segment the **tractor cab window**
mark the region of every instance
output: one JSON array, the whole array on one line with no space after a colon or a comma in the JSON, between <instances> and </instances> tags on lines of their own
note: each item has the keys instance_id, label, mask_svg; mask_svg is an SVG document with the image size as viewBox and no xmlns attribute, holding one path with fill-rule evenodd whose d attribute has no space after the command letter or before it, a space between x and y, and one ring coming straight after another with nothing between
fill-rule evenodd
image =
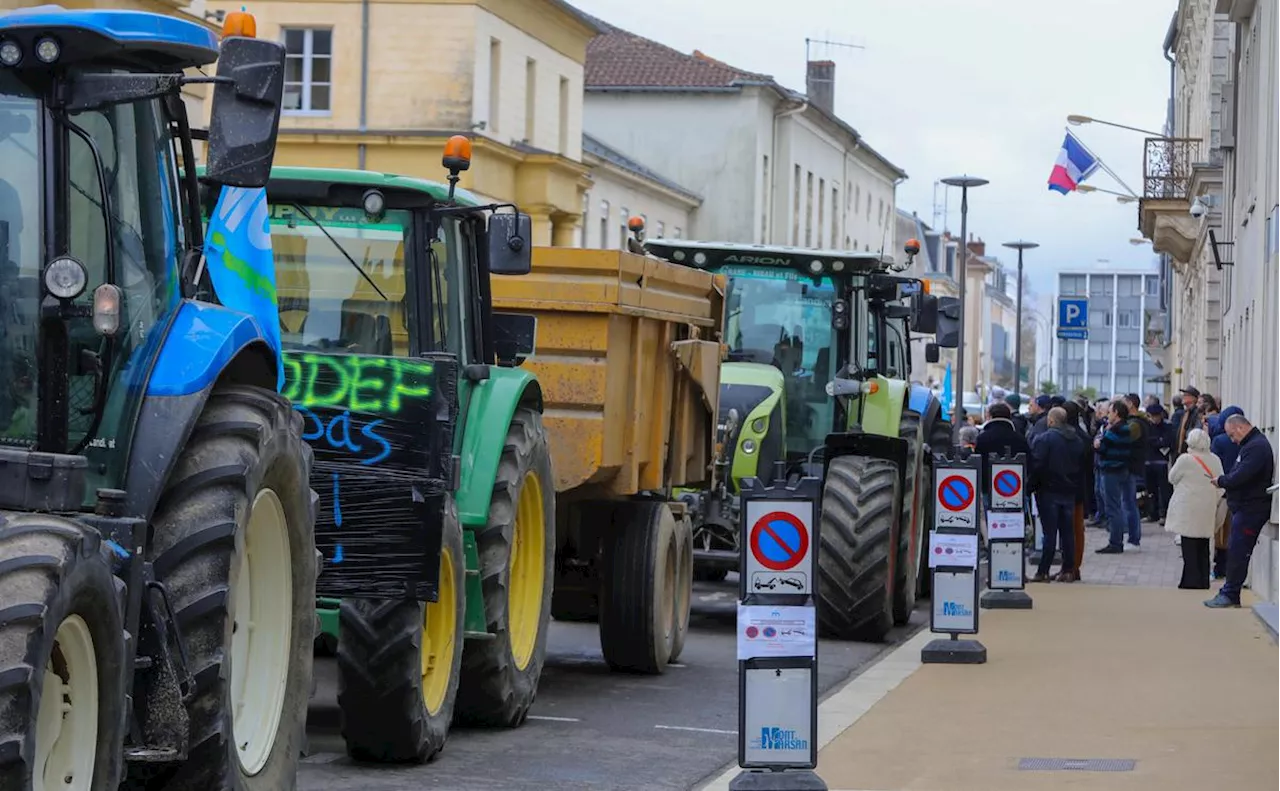
<instances>
[{"instance_id":1,"label":"tractor cab window","mask_svg":"<svg viewBox=\"0 0 1280 791\"><path fill-rule=\"evenodd\" d=\"M832 307L836 298L836 288L828 277L816 284L810 278L788 270L744 267L723 267L724 274L729 275L726 330L729 362L748 362L770 365L783 372L786 384L786 415L787 453L805 454L822 443L832 428L835 403L825 394L825 386L832 377L837 357L836 339L832 324Z\"/></svg>"},{"instance_id":2,"label":"tractor cab window","mask_svg":"<svg viewBox=\"0 0 1280 791\"><path fill-rule=\"evenodd\" d=\"M478 356L479 343L473 332L476 323L469 313L477 303L475 278L476 274L474 241L471 226L455 216L442 216L433 228L430 269L432 302L431 315L435 351L454 353L464 364Z\"/></svg>"},{"instance_id":3,"label":"tractor cab window","mask_svg":"<svg viewBox=\"0 0 1280 791\"><path fill-rule=\"evenodd\" d=\"M411 234L412 214L394 209L377 218L371 218L360 208L311 206L277 202L270 207L270 224L275 261L282 344L285 349L386 356L408 356L417 353L418 341L410 335L412 309L408 299L406 255Z\"/></svg>"},{"instance_id":4,"label":"tractor cab window","mask_svg":"<svg viewBox=\"0 0 1280 791\"><path fill-rule=\"evenodd\" d=\"M42 197L40 164L39 105L36 99L28 95L10 74L0 72L0 162L4 163L0 173L0 444L31 447L36 439L37 387L36 338L41 291L40 284L42 251L40 206Z\"/></svg>"},{"instance_id":5,"label":"tractor cab window","mask_svg":"<svg viewBox=\"0 0 1280 791\"><path fill-rule=\"evenodd\" d=\"M96 287L111 280L108 263L114 258L114 282L123 292L120 327L112 342L97 334L88 316L69 320L69 445L83 449L90 462L88 491L118 484L125 470L132 429L151 361L158 352L159 334L151 332L179 300L176 271L183 242L175 144L160 100L143 100L69 115L57 134L66 147L67 177L65 224L68 253L86 265L88 286L76 302L89 308ZM98 402L105 381L105 400ZM94 427L95 415L101 410L101 418Z\"/></svg>"}]
</instances>

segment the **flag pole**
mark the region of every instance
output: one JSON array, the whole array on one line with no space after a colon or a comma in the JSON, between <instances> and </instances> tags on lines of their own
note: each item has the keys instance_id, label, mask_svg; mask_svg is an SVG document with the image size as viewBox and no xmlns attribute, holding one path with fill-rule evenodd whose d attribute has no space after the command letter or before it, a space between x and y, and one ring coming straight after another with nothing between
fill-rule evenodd
<instances>
[{"instance_id":1,"label":"flag pole","mask_svg":"<svg viewBox=\"0 0 1280 791\"><path fill-rule=\"evenodd\" d=\"M1136 192L1123 181L1105 162L1101 157L1094 152L1077 136L1068 128L1063 127L1068 135L1069 135L1088 153L1095 159L1098 168L1102 170L1109 175L1128 192L1130 196L1135 198L1139 197Z\"/></svg>"}]
</instances>

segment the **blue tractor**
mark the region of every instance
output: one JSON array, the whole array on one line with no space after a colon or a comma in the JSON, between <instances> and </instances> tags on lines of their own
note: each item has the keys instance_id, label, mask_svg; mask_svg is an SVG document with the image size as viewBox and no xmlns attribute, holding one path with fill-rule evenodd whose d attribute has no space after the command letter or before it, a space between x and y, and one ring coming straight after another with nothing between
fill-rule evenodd
<instances>
[{"instance_id":1,"label":"blue tractor","mask_svg":"<svg viewBox=\"0 0 1280 791\"><path fill-rule=\"evenodd\" d=\"M246 37L220 38L192 20L128 11L72 11L44 5L0 17L0 789L94 791L117 788L275 790L294 786L310 691L316 573L311 452L302 438L302 419L277 392L280 367L271 318L224 305L206 265L193 140L205 142L207 182L254 192L268 181L283 94L284 52L279 44ZM207 131L193 132L180 90L192 81L212 86L212 121ZM266 215L235 217L238 231L265 241ZM227 260L228 267L248 282L255 275ZM216 76L194 72L217 61Z\"/></svg>"}]
</instances>

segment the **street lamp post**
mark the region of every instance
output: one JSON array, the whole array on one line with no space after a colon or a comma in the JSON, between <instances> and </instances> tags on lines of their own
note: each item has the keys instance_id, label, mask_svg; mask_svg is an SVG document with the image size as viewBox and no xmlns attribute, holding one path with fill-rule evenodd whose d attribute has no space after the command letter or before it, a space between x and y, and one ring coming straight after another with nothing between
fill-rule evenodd
<instances>
[{"instance_id":1,"label":"street lamp post","mask_svg":"<svg viewBox=\"0 0 1280 791\"><path fill-rule=\"evenodd\" d=\"M957 419L963 410L965 355L965 316L967 281L968 238L967 233L967 190L985 185L990 181L980 178L963 175L941 179L942 183L961 188L962 192L961 209L961 242L958 266L959 286L959 320L960 332L957 350L957 361L956 374L953 378L953 394L952 411L953 437L957 437L962 423Z\"/></svg>"},{"instance_id":2,"label":"street lamp post","mask_svg":"<svg viewBox=\"0 0 1280 791\"><path fill-rule=\"evenodd\" d=\"M1016 393L1022 395L1021 382L1021 353L1023 282L1023 254L1025 250L1037 248L1039 243L1021 240L1003 243L1004 247L1017 250L1018 256L1015 343L1015 373L1014 380Z\"/></svg>"}]
</instances>

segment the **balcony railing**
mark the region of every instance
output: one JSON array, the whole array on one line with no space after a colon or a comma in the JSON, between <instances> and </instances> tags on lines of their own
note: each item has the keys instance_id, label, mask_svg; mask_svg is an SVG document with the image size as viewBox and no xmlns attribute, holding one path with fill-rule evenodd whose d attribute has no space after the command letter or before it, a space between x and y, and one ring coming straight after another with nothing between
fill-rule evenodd
<instances>
[{"instance_id":1,"label":"balcony railing","mask_svg":"<svg viewBox=\"0 0 1280 791\"><path fill-rule=\"evenodd\" d=\"M1199 159L1201 140L1189 138L1147 138L1145 142L1144 159L1144 199L1155 200L1188 200L1193 166Z\"/></svg>"}]
</instances>

